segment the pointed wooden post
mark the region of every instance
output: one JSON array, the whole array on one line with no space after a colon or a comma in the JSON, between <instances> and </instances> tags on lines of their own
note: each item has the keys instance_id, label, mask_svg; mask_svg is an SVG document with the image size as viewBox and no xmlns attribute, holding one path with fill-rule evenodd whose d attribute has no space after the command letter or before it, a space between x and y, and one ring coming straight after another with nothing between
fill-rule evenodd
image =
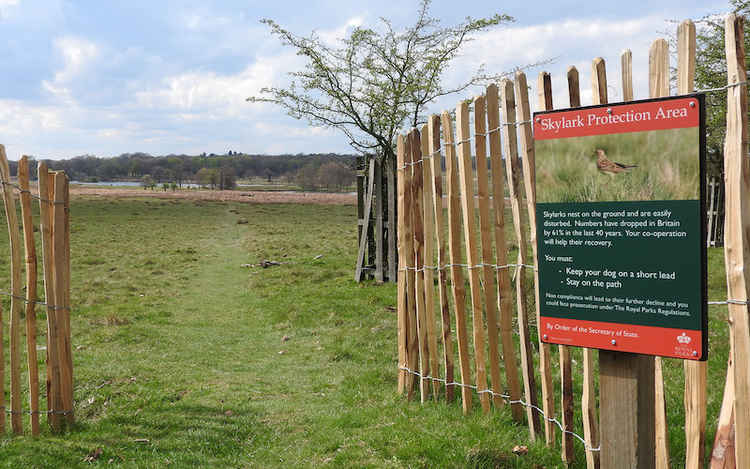
<instances>
[{"instance_id":1,"label":"pointed wooden post","mask_svg":"<svg viewBox=\"0 0 750 469\"><path fill-rule=\"evenodd\" d=\"M654 449L654 361L652 357L628 353L599 350L600 388L601 462L602 469L621 468L653 469L655 464ZM592 80L594 104L606 104L608 100L605 62L600 57L593 61ZM584 352L584 368L586 364L587 348Z\"/></svg>"},{"instance_id":2,"label":"pointed wooden post","mask_svg":"<svg viewBox=\"0 0 750 469\"><path fill-rule=\"evenodd\" d=\"M750 240L748 236L750 229L750 166L748 162L747 103L747 84L746 71L744 43L744 18L731 14L725 19L725 43L727 62L728 84L733 86L727 90L727 128L724 150L724 159L726 194L725 256L729 298L737 301L728 305L730 321L730 332L734 341L735 435L735 455L738 469L750 467L750 366L750 321L747 304L740 304L747 301L750 284L749 271L745 264L750 257Z\"/></svg>"}]
</instances>

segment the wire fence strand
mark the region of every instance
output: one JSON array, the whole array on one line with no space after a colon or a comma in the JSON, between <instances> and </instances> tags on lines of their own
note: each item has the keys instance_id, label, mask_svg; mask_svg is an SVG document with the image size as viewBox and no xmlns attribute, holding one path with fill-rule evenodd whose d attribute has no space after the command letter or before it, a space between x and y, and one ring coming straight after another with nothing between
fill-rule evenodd
<instances>
[{"instance_id":1,"label":"wire fence strand","mask_svg":"<svg viewBox=\"0 0 750 469\"><path fill-rule=\"evenodd\" d=\"M521 399L512 400L509 394L501 393L497 393L489 389L478 390L477 386L453 381L448 384L445 379L433 377L429 375L422 375L420 372L412 370L407 367L399 366L399 369L407 372L422 379L442 383L448 386L453 386L467 388L474 390L478 394L488 394L494 397L500 397L507 403L511 405L516 404L520 404L525 407L533 409L536 411L546 420L557 425L561 432L571 435L582 443L587 451L596 452L600 452L600 446L595 448L589 446L583 437L572 431L564 429L562 423L555 417L548 417L542 409L535 405L527 403Z\"/></svg>"}]
</instances>

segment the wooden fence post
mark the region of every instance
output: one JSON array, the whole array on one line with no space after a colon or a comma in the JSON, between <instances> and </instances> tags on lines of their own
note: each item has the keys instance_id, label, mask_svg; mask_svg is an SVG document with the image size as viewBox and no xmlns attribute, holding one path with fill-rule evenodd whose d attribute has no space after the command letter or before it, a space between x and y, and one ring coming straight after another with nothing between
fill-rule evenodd
<instances>
[{"instance_id":1,"label":"wooden fence post","mask_svg":"<svg viewBox=\"0 0 750 469\"><path fill-rule=\"evenodd\" d=\"M471 297L477 392L487 390L484 321L478 265L478 250L476 244L475 210L473 177L471 157L468 104L461 101L456 109L456 122L458 145L458 159L459 183L461 190L461 202L463 218L464 236L464 243L467 255L468 273ZM482 393L479 398L484 412L488 412L490 408L490 401L488 393Z\"/></svg>"},{"instance_id":2,"label":"wooden fence post","mask_svg":"<svg viewBox=\"0 0 750 469\"><path fill-rule=\"evenodd\" d=\"M401 395L406 389L407 382L411 383L411 374L402 368L409 368L408 353L408 303L412 297L407 288L407 254L411 246L408 234L410 220L407 219L409 202L411 195L409 172L406 171L406 160L412 158L407 150L408 141L402 135L398 135L397 140L398 208L398 252L399 258L398 283L397 287L398 291L397 309L398 313L398 340L399 370L398 391Z\"/></svg>"},{"instance_id":3,"label":"wooden fence post","mask_svg":"<svg viewBox=\"0 0 750 469\"><path fill-rule=\"evenodd\" d=\"M731 13L725 20L725 42L728 78L728 85L734 85L727 90L727 128L724 151L726 195L725 257L729 298L735 301L729 303L730 329L734 343L735 429L735 451L737 468L750 467L750 366L750 324L747 304L749 283L747 261L750 257L750 240L747 235L750 230L750 166L748 162L747 109L747 94L744 42L744 19Z\"/></svg>"},{"instance_id":4,"label":"wooden fence post","mask_svg":"<svg viewBox=\"0 0 750 469\"><path fill-rule=\"evenodd\" d=\"M451 267L452 293L456 316L456 329L460 370L462 383L467 384L471 382L471 371L469 362L468 339L466 324L466 310L465 285L462 271L460 266L461 262L460 220L459 181L453 135L453 127L449 112L443 112L441 116L442 127L445 144L446 172L448 203L448 234L449 254ZM471 408L472 396L470 387L465 386L461 387L463 412L467 415Z\"/></svg>"},{"instance_id":5,"label":"wooden fence post","mask_svg":"<svg viewBox=\"0 0 750 469\"><path fill-rule=\"evenodd\" d=\"M451 332L449 303L447 293L447 274L445 265L447 260L446 256L443 207L443 193L441 148L440 133L440 117L436 115L431 115L429 121L429 141L430 163L432 178L430 185L434 203L434 232L437 245L437 261L438 287L440 300L443 350L443 357L445 365L446 393L446 401L451 402L454 397L454 386L448 384L454 382L454 353Z\"/></svg>"},{"instance_id":6,"label":"wooden fence post","mask_svg":"<svg viewBox=\"0 0 750 469\"><path fill-rule=\"evenodd\" d=\"M684 360L685 384L684 399L685 413L686 459L685 465L686 469L700 469L703 465L704 456L707 395L707 361L700 361ZM678 94L682 95L694 92L694 82L696 58L696 30L693 22L688 20L680 24L677 31L678 41Z\"/></svg>"},{"instance_id":7,"label":"wooden fence post","mask_svg":"<svg viewBox=\"0 0 750 469\"><path fill-rule=\"evenodd\" d=\"M33 435L39 435L39 376L37 359L36 340L37 329L36 324L37 278L37 262L31 202L31 195L29 189L29 171L28 158L24 155L18 163L18 179L19 183L24 237L26 268L26 326L28 371L30 415L30 423Z\"/></svg>"},{"instance_id":8,"label":"wooden fence post","mask_svg":"<svg viewBox=\"0 0 750 469\"><path fill-rule=\"evenodd\" d=\"M409 137L411 143L410 147L412 155L412 202L411 207L414 238L414 292L416 311L416 322L418 346L420 376L420 397L423 404L429 395L429 382L428 377L430 373L429 350L427 338L427 322L425 308L424 257L423 189L422 148L419 131L415 128L410 132Z\"/></svg>"},{"instance_id":9,"label":"wooden fence post","mask_svg":"<svg viewBox=\"0 0 750 469\"><path fill-rule=\"evenodd\" d=\"M513 302L508 263L508 252L505 231L505 177L503 170L501 143L500 103L497 85L491 84L486 88L488 122L493 194L494 229L497 269L498 306L500 317L500 333L502 341L503 358L507 385L511 401L516 403L511 404L512 418L517 422L523 422L523 408L518 402L521 398L519 375L512 329Z\"/></svg>"},{"instance_id":10,"label":"wooden fence post","mask_svg":"<svg viewBox=\"0 0 750 469\"><path fill-rule=\"evenodd\" d=\"M655 431L656 469L669 469L669 436L666 411L665 395L661 357L655 357L654 371L655 377ZM667 40L659 39L653 42L649 52L649 97L653 98L666 97L670 95L669 82L669 53Z\"/></svg>"},{"instance_id":11,"label":"wooden fence post","mask_svg":"<svg viewBox=\"0 0 750 469\"><path fill-rule=\"evenodd\" d=\"M23 432L22 413L21 378L21 350L20 319L23 309L23 298L21 247L15 197L10 181L10 170L4 148L0 148L0 178L2 182L2 188L9 238L11 259L10 264L11 273L10 278L11 299L10 308L10 381L11 426L14 433L19 434Z\"/></svg>"},{"instance_id":12,"label":"wooden fence post","mask_svg":"<svg viewBox=\"0 0 750 469\"><path fill-rule=\"evenodd\" d=\"M528 320L526 289L526 277L524 269L527 264L527 246L522 214L520 206L519 182L520 174L517 139L515 126L516 120L516 110L513 81L505 79L501 83L502 99L502 107L506 122L503 126L503 132L505 151L505 166L516 236L518 243L518 264L516 280L517 311L523 380L527 406L526 408L531 440L535 441L537 433L541 431L539 413L532 407L538 407L536 384L534 373L533 359Z\"/></svg>"},{"instance_id":13,"label":"wooden fence post","mask_svg":"<svg viewBox=\"0 0 750 469\"><path fill-rule=\"evenodd\" d=\"M600 453L590 450L600 445L598 418L596 404L596 399L594 385L594 350L588 349L583 349L583 375L582 406L582 416L584 432L584 437L587 448L586 453L586 459L587 469L598 469L600 465ZM575 66L570 66L567 71L567 79L569 99L569 106L572 108L581 107L579 73Z\"/></svg>"},{"instance_id":14,"label":"wooden fence post","mask_svg":"<svg viewBox=\"0 0 750 469\"><path fill-rule=\"evenodd\" d=\"M493 265L492 233L493 225L490 215L490 202L486 134L487 134L485 97L481 96L474 99L474 117L477 193L479 210L481 251L482 273L482 281L484 288L484 301L486 312L491 388L494 394L492 401L497 407L504 406L504 400L498 395L503 392L499 363L499 338L497 316L497 290L494 285L495 269Z\"/></svg>"},{"instance_id":15,"label":"wooden fence post","mask_svg":"<svg viewBox=\"0 0 750 469\"><path fill-rule=\"evenodd\" d=\"M384 261L383 216L383 185L382 162L373 157L375 168L374 174L375 182L374 190L376 195L375 204L375 272L374 276L376 281L383 282L384 278Z\"/></svg>"},{"instance_id":16,"label":"wooden fence post","mask_svg":"<svg viewBox=\"0 0 750 469\"><path fill-rule=\"evenodd\" d=\"M54 305L55 296L54 287L54 261L52 225L52 202L54 195L51 191L50 176L46 163L40 162L38 168L38 186L40 202L40 224L43 258L43 272L45 292L45 298L47 305L47 396L48 422L54 431L60 431L60 412L63 408L60 390L60 362L58 340L58 324L57 311Z\"/></svg>"},{"instance_id":17,"label":"wooden fence post","mask_svg":"<svg viewBox=\"0 0 750 469\"><path fill-rule=\"evenodd\" d=\"M554 398L554 392L550 367L551 357L550 345L542 341L540 325L540 310L536 218L535 159L527 81L524 72L518 71L515 76L515 89L520 136L519 143L525 189L529 226L529 242L532 247L532 253L535 305L535 316L537 324L537 340L539 344L539 363L542 392L542 408L545 415L544 422L545 439L548 447L553 447L555 439L555 427L551 419L555 413ZM544 104L552 107L551 96L551 82L548 74L541 73L540 78L541 92L540 96L544 99ZM548 85L550 89L548 96L543 89Z\"/></svg>"},{"instance_id":18,"label":"wooden fence post","mask_svg":"<svg viewBox=\"0 0 750 469\"><path fill-rule=\"evenodd\" d=\"M628 353L599 350L600 378L601 448L601 466L605 469L621 467L644 469L654 468L654 361L652 357ZM607 104L606 72L604 59L598 58L593 61L592 72L592 90L595 104ZM587 348L584 352L584 368L586 364Z\"/></svg>"},{"instance_id":19,"label":"wooden fence post","mask_svg":"<svg viewBox=\"0 0 750 469\"><path fill-rule=\"evenodd\" d=\"M434 203L433 188L434 180L432 173L431 157L429 147L428 125L422 125L420 139L422 164L421 164L423 187L422 193L423 197L423 252L423 275L426 328L428 343L430 367L431 373L436 379L439 375L439 364L437 339L435 327L434 270L432 266L435 261L434 256L435 225L434 220ZM440 390L439 382L432 379L433 397L437 401Z\"/></svg>"}]
</instances>

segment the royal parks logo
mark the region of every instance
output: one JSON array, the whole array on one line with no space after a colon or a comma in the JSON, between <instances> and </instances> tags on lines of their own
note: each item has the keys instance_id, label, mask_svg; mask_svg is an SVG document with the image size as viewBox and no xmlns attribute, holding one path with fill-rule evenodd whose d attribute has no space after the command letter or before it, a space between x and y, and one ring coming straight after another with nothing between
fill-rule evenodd
<instances>
[{"instance_id":1,"label":"royal parks logo","mask_svg":"<svg viewBox=\"0 0 750 469\"><path fill-rule=\"evenodd\" d=\"M677 336L677 341L681 344L685 345L689 344L692 340L684 331L682 334Z\"/></svg>"}]
</instances>

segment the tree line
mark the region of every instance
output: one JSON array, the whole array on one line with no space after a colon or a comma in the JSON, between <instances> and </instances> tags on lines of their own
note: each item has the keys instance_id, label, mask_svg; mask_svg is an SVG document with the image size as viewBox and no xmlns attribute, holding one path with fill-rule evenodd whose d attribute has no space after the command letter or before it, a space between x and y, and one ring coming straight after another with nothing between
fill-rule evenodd
<instances>
[{"instance_id":1,"label":"tree line","mask_svg":"<svg viewBox=\"0 0 750 469\"><path fill-rule=\"evenodd\" d=\"M254 155L230 151L225 154L177 155L153 156L146 153L125 153L118 156L105 158L91 155L82 155L67 159L53 160L44 160L52 170L64 170L73 181L89 182L110 181L140 181L146 186L174 184L179 187L186 183L195 183L215 189L233 189L238 179L262 179L269 183L279 182L298 185L307 191L324 188L328 190L341 189L351 186L355 179L356 155L331 153L266 155ZM11 175L16 173L16 162L11 162Z\"/></svg>"}]
</instances>

